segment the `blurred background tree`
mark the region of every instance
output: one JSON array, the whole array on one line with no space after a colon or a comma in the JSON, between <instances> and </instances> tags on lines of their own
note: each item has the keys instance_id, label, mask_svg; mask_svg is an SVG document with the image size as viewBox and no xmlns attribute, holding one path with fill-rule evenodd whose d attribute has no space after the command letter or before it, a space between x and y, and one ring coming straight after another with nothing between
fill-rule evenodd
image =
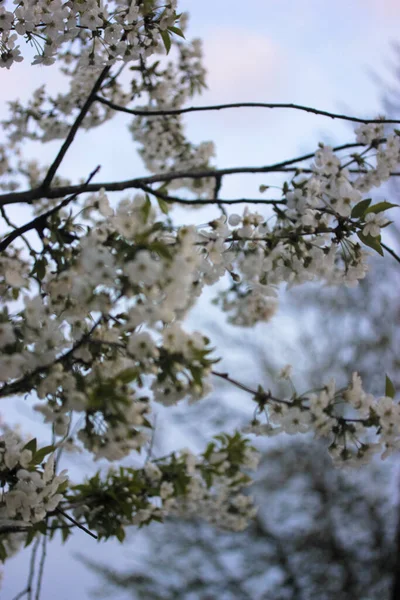
<instances>
[{"instance_id":1,"label":"blurred background tree","mask_svg":"<svg viewBox=\"0 0 400 600\"><path fill-rule=\"evenodd\" d=\"M180 522L173 520L164 525L151 526L146 534L146 549L140 557L131 547L136 566L128 572L115 572L105 565L86 563L98 572L103 585L93 594L97 598L111 598L117 589L125 592L126 599L141 600L308 600L385 600L389 598L393 572L394 548L393 532L395 512L387 499L388 471L373 467L364 472L343 471L333 468L321 444L302 439L294 439L267 448L263 454L259 478L252 490L260 509L257 517L247 530L239 534L222 532L198 522Z\"/></svg>"}]
</instances>

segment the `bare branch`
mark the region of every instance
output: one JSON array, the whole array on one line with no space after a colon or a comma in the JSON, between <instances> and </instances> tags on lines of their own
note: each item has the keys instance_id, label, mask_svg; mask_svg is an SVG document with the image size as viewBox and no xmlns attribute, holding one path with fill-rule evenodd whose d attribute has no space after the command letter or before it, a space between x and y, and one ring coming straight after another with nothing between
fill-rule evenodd
<instances>
[{"instance_id":1,"label":"bare branch","mask_svg":"<svg viewBox=\"0 0 400 600\"><path fill-rule=\"evenodd\" d=\"M80 111L63 144L55 159L49 169L42 183L41 188L43 191L48 190L55 175L64 157L73 141L78 130L89 110L102 83L109 72L111 67L107 65L100 74L88 97Z\"/></svg>"},{"instance_id":2,"label":"bare branch","mask_svg":"<svg viewBox=\"0 0 400 600\"><path fill-rule=\"evenodd\" d=\"M98 166L90 175L87 180L83 185L82 191L77 192L64 200L55 207L54 207L45 213L40 215L23 226L16 229L4 239L0 244L0 252L4 251L15 239L21 236L25 233L33 229L43 228L46 224L47 219L77 198L77 196L86 191L88 185L91 180L99 170L101 166Z\"/></svg>"},{"instance_id":3,"label":"bare branch","mask_svg":"<svg viewBox=\"0 0 400 600\"><path fill-rule=\"evenodd\" d=\"M218 198L206 199L186 199L165 194L146 185L143 185L139 187L145 192L172 204L177 203L184 205L219 205L224 204L228 205L243 204L243 203L250 204L270 204L274 205L281 204L286 204L286 200L262 199L241 198L237 199L222 199Z\"/></svg>"},{"instance_id":4,"label":"bare branch","mask_svg":"<svg viewBox=\"0 0 400 600\"><path fill-rule=\"evenodd\" d=\"M41 187L21 192L13 192L0 195L0 206L18 203L26 203L30 204L39 199L44 198L54 199L70 194L88 192L96 192L103 188L108 192L122 191L128 189L141 189L143 185L147 185L155 183L165 183L180 179L196 179L221 177L226 175L271 173L300 171L304 173L312 172L311 170L290 166L314 158L315 151L301 156L269 165L256 167L236 167L221 169L201 169L194 171L176 171L148 176L117 182L105 182L87 185L83 190L84 184L63 186L46 190ZM364 144L348 143L332 148L335 152L364 146ZM365 172L358 169L350 172L359 173ZM399 176L400 172L391 175Z\"/></svg>"},{"instance_id":5,"label":"bare branch","mask_svg":"<svg viewBox=\"0 0 400 600\"><path fill-rule=\"evenodd\" d=\"M381 243L382 248L384 248L396 261L400 263L400 257L389 247L385 244L381 242L380 245Z\"/></svg>"},{"instance_id":6,"label":"bare branch","mask_svg":"<svg viewBox=\"0 0 400 600\"><path fill-rule=\"evenodd\" d=\"M42 548L42 552L39 565L39 570L37 583L36 590L35 600L40 600L40 595L43 578L44 568L46 558L47 550L47 536L43 534Z\"/></svg>"},{"instance_id":7,"label":"bare branch","mask_svg":"<svg viewBox=\"0 0 400 600\"><path fill-rule=\"evenodd\" d=\"M63 515L66 519L70 520L74 525L95 539L99 539L97 535L93 533L83 525L77 521L72 517L65 512L58 508L56 508L56 512L58 512Z\"/></svg>"},{"instance_id":8,"label":"bare branch","mask_svg":"<svg viewBox=\"0 0 400 600\"><path fill-rule=\"evenodd\" d=\"M400 120L396 119L366 119L327 111L307 106L290 103L265 103L253 102L231 103L216 105L199 106L176 109L162 109L158 110L146 109L130 109L116 104L100 96L96 95L94 99L116 111L122 112L136 116L154 117L159 116L169 116L178 115L196 112L215 111L236 108L245 108L292 109L326 117L358 123L367 124L400 124Z\"/></svg>"}]
</instances>

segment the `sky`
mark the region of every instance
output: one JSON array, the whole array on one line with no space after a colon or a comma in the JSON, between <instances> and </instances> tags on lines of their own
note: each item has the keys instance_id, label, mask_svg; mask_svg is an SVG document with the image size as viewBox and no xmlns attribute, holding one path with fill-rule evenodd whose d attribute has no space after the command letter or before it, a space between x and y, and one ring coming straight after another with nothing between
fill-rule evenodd
<instances>
[{"instance_id":1,"label":"sky","mask_svg":"<svg viewBox=\"0 0 400 600\"><path fill-rule=\"evenodd\" d=\"M390 82L391 42L399 40L400 22L400 3L396 0L362 0L326 2L319 0L252 0L246 3L241 0L180 0L178 8L191 14L188 37L202 37L208 76L208 90L192 104L250 101L299 103L333 111L343 111L360 116L374 116L381 112L380 97L383 90L375 84L373 73ZM328 119L286 110L243 109L214 113L199 113L186 116L187 129L194 141L215 140L217 147L217 166L222 167L267 164L314 150L319 140L335 143L351 141L352 132L348 125ZM129 121L119 114L113 121L96 130L78 135L76 143L67 156L60 172L76 181L85 176L101 163L101 180L122 179L146 174L124 125ZM131 553L113 542L97 544L82 532L77 532L65 547L55 544L49 549L41 600L66 600L75 596L82 600L90 599L89 590L96 585L96 579L75 556L79 551L96 560L104 560L121 567L128 564ZM17 97L25 101L36 87L45 82L55 91L65 85L54 67L30 67L27 60L8 71L1 71L0 116L6 115L6 102ZM9 600L22 589L28 567L29 553L23 552L7 563L2 599ZM262 177L234 176L225 183L221 194L225 197L257 197L259 184L268 183ZM214 309L204 308L204 303L190 317L190 326L213 328ZM39 148L30 145L28 150L48 163L61 144L58 140ZM29 414L22 400L17 400L12 418L29 419ZM270 325L260 325L257 330L258 340L271 333ZM240 356L243 370L250 367L250 358ZM31 426L40 432L44 431L37 419ZM238 356L232 353L232 361L238 361ZM72 472L78 472L76 463Z\"/></svg>"}]
</instances>

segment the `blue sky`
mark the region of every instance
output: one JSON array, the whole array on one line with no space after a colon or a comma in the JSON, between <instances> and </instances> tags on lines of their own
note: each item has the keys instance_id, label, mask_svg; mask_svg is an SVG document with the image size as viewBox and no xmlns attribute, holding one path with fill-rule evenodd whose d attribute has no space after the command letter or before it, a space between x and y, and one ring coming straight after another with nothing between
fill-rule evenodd
<instances>
[{"instance_id":1,"label":"blue sky","mask_svg":"<svg viewBox=\"0 0 400 600\"><path fill-rule=\"evenodd\" d=\"M180 8L191 13L189 37L200 37L204 40L205 61L209 74L209 90L195 104L235 101L293 102L307 104L328 110L344 110L360 116L373 116L380 111L380 91L372 80L371 71L390 76L387 65L391 57L390 42L397 39L400 28L400 3L396 0L362 0L326 2L322 0L253 0L246 3L241 0L180 0ZM216 140L218 166L259 165L287 158L315 148L318 140L340 142L351 141L351 129L345 124L292 111L267 111L260 108L218 113L187 115L187 128L194 140ZM101 179L121 179L144 174L144 169L136 155L125 125L127 118L120 116L103 128L79 135L75 146L68 154L61 172L76 181L85 176L98 164L102 164ZM49 549L44 582L42 600L65 600L75 596L82 600L89 598L88 589L97 581L71 554L80 550L93 558L120 565L127 564L127 552L113 542L99 545L79 531L65 548L55 544ZM63 84L53 67L32 67L23 63L8 71L1 71L0 114L5 115L5 102L18 96L26 99L36 86L47 80L54 90ZM7 563L3 597L7 600L22 589L30 553L25 552ZM225 197L256 196L260 183L268 183L263 177L231 177L222 191ZM43 147L30 149L44 161L50 161L61 143L53 142ZM200 327L204 306L191 317L191 323ZM269 330L264 328L261 335L266 335Z\"/></svg>"}]
</instances>

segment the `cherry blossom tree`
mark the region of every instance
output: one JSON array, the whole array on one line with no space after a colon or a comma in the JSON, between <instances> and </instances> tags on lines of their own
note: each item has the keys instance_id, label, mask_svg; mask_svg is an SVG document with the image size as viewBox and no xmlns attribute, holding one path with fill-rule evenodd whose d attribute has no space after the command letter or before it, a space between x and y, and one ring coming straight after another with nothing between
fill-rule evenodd
<instances>
[{"instance_id":1,"label":"cherry blossom tree","mask_svg":"<svg viewBox=\"0 0 400 600\"><path fill-rule=\"evenodd\" d=\"M380 118L368 120L298 105L254 103L188 107L186 103L206 85L199 40L185 40L187 15L180 15L176 0L158 1L28 1L0 6L1 65L7 69L24 59L20 47L27 40L36 50L32 68L57 62L69 83L69 91L53 96L40 86L27 103L11 102L3 125L5 140L1 148L0 211L6 231L1 239L0 284L3 302L0 317L0 397L26 396L50 426L47 446L3 424L1 439L0 559L4 560L22 544L33 544L33 552L59 531L66 540L76 527L93 537L124 539L126 526L161 521L168 515L200 517L229 530L243 530L256 512L251 497L242 492L251 480L247 470L257 467L257 455L247 435L311 432L325 440L335 463L362 464L377 452L386 457L400 446L400 411L390 377L382 373L382 397L365 392L356 370L347 386L338 388L327 372L315 390L297 391L289 364L279 375L287 381L287 393L282 396L218 369L219 352L204 334L185 330L185 317L207 286L218 283L215 301L231 323L245 328L272 319L277 309L280 285L293 286L312 281L331 286L354 286L366 276L371 251L400 262L394 250L381 240L381 230L390 225L389 211L397 206L386 201L373 203L368 193L397 173L400 154L400 132L393 127L399 121ZM322 145L305 155L261 167L215 168L213 142L192 143L185 135L183 114L241 108L298 110L355 123L355 139L334 148ZM179 449L165 457L153 458L151 451L153 402L171 406L182 401L197 402L207 395L217 379L247 392L254 408L253 418L244 431L222 432L199 454ZM78 131L99 127L120 112L127 114L128 126L149 175L125 180L99 181L99 165L78 182L65 179L58 173ZM59 465L62 452L84 449L96 459L116 462L136 451L143 460L140 468L114 466L76 484ZM239 173L283 174L279 194L271 198L267 178L260 198L220 198L222 182ZM59 139L63 143L50 165L23 158L24 141L45 142ZM195 225L188 211L204 204L220 211L207 224ZM188 210L187 223L178 226L173 214L175 205ZM23 225L14 224L7 209L17 206L26 218ZM32 595L32 575L20 597ZM42 561L35 595L40 593Z\"/></svg>"}]
</instances>

